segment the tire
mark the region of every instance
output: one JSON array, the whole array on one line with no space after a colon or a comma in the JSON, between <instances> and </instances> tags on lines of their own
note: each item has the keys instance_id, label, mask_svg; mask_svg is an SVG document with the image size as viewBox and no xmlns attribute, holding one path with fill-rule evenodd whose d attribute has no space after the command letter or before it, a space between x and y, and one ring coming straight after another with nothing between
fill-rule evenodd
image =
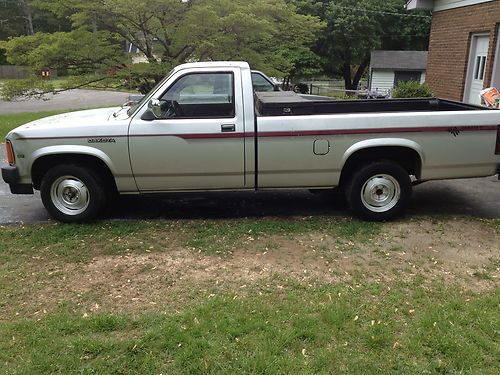
<instances>
[{"instance_id":1,"label":"tire","mask_svg":"<svg viewBox=\"0 0 500 375\"><path fill-rule=\"evenodd\" d=\"M99 175L87 168L76 165L67 164L55 166L46 173L42 180L40 189L42 201L49 214L56 220L67 223L85 222L95 219L101 212L105 206L106 202L106 190Z\"/></svg>"},{"instance_id":2,"label":"tire","mask_svg":"<svg viewBox=\"0 0 500 375\"><path fill-rule=\"evenodd\" d=\"M387 161L379 161L363 166L357 171L353 175L346 189L346 199L351 209L357 214L363 218L372 221L381 221L394 219L401 215L408 204L411 197L412 189L411 181L408 172L395 162Z\"/></svg>"}]
</instances>

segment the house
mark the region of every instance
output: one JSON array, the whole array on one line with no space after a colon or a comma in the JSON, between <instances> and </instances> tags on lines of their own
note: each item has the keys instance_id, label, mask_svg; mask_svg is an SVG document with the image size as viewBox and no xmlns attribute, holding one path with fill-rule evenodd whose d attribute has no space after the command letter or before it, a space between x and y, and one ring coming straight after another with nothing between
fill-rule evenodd
<instances>
[{"instance_id":1,"label":"house","mask_svg":"<svg viewBox=\"0 0 500 375\"><path fill-rule=\"evenodd\" d=\"M130 56L133 64L142 63L147 63L148 61L145 55L141 52L137 46L133 44L126 40L125 45L125 49L126 51Z\"/></svg>"},{"instance_id":2,"label":"house","mask_svg":"<svg viewBox=\"0 0 500 375\"><path fill-rule=\"evenodd\" d=\"M409 0L407 4L407 9L424 9L433 11L433 16L430 40L426 81L438 97L478 104L480 103L479 93L483 88L492 87L500 87L500 27L500 0Z\"/></svg>"},{"instance_id":3,"label":"house","mask_svg":"<svg viewBox=\"0 0 500 375\"><path fill-rule=\"evenodd\" d=\"M371 52L371 60L369 74L369 91L390 92L399 82L412 81L416 81L422 83L426 81L427 51L384 51L380 50Z\"/></svg>"}]
</instances>

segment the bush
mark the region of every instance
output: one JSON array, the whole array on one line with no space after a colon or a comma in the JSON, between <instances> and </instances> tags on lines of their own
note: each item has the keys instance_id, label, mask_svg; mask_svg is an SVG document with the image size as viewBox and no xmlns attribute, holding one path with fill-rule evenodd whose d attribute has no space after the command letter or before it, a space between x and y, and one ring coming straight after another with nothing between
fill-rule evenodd
<instances>
[{"instance_id":1,"label":"bush","mask_svg":"<svg viewBox=\"0 0 500 375\"><path fill-rule=\"evenodd\" d=\"M303 83L299 83L294 86L294 90L296 93L303 94L310 94L309 91L309 87L307 84Z\"/></svg>"},{"instance_id":2,"label":"bush","mask_svg":"<svg viewBox=\"0 0 500 375\"><path fill-rule=\"evenodd\" d=\"M392 95L393 98L422 98L433 97L434 95L431 89L425 84L421 84L415 81L410 81L406 82L400 82L395 88Z\"/></svg>"}]
</instances>

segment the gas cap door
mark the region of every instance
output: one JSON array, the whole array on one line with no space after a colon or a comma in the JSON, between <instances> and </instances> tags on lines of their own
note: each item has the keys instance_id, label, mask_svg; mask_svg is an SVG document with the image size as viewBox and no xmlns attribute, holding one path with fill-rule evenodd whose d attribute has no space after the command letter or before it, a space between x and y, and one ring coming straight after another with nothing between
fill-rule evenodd
<instances>
[{"instance_id":1,"label":"gas cap door","mask_svg":"<svg viewBox=\"0 0 500 375\"><path fill-rule=\"evenodd\" d=\"M319 140L315 140L314 143L313 150L315 155L325 155L329 153L330 149L330 144L328 140L320 139Z\"/></svg>"}]
</instances>

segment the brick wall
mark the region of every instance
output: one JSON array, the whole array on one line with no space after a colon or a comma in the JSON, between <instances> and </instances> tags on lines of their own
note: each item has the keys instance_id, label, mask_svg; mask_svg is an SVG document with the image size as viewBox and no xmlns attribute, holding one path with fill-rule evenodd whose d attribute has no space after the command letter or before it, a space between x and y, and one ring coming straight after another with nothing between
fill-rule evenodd
<instances>
[{"instance_id":1,"label":"brick wall","mask_svg":"<svg viewBox=\"0 0 500 375\"><path fill-rule=\"evenodd\" d=\"M498 31L498 26L500 22L500 0L496 0L492 2L437 12L433 14L426 81L438 97L461 101L463 100L470 49L471 35L475 33L490 33L490 41L485 78L485 87L489 86L491 82Z\"/></svg>"}]
</instances>

